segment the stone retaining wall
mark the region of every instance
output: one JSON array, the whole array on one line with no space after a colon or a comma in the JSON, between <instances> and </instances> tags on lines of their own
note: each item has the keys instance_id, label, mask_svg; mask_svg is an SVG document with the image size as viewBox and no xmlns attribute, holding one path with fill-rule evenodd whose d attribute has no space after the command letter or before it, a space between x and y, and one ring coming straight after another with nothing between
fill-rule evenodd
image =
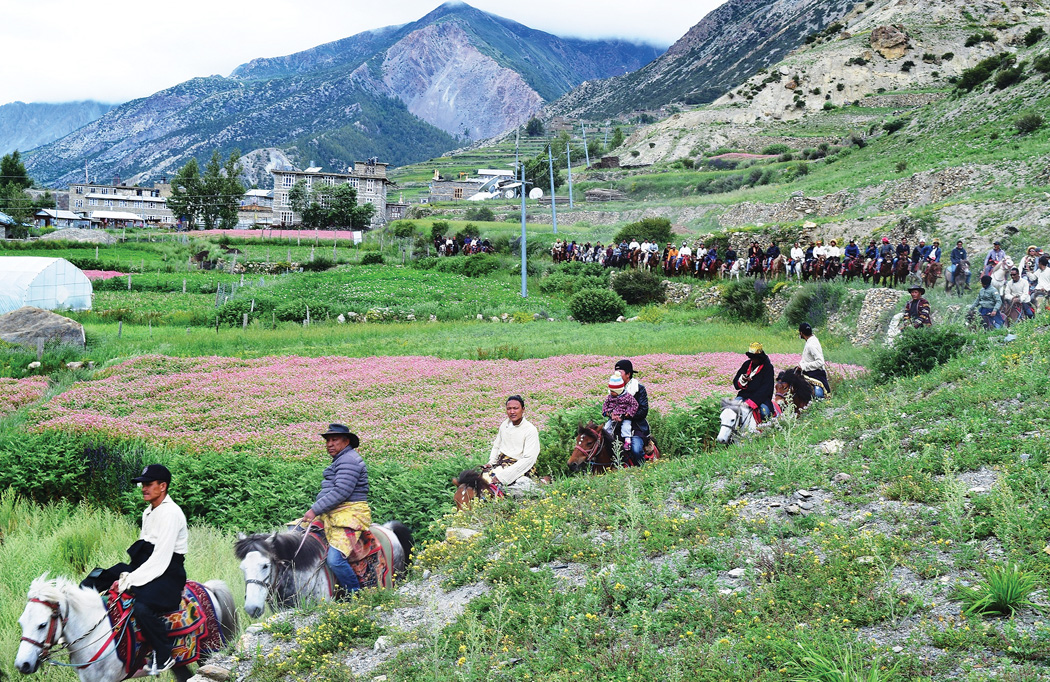
<instances>
[{"instance_id":1,"label":"stone retaining wall","mask_svg":"<svg viewBox=\"0 0 1050 682\"><path fill-rule=\"evenodd\" d=\"M855 332L851 337L852 344L866 346L885 335L885 327L882 321L887 311L899 312L908 296L908 292L885 288L876 288L868 291L865 295Z\"/></svg>"}]
</instances>

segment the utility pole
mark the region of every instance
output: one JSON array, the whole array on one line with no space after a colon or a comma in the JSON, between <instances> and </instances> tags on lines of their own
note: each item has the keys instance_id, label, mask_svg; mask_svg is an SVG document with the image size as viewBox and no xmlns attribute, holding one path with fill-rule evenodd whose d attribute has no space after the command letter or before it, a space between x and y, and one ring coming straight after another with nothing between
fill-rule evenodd
<instances>
[{"instance_id":1,"label":"utility pole","mask_svg":"<svg viewBox=\"0 0 1050 682\"><path fill-rule=\"evenodd\" d=\"M550 183L551 201L552 215L553 233L557 235L557 224L555 188L553 168L552 149L552 145L548 146L549 165Z\"/></svg>"},{"instance_id":2,"label":"utility pole","mask_svg":"<svg viewBox=\"0 0 1050 682\"><path fill-rule=\"evenodd\" d=\"M574 206L573 201L573 187L572 183L571 160L571 148L569 144L567 144L567 161L568 177L569 199L569 206L571 210Z\"/></svg>"},{"instance_id":3,"label":"utility pole","mask_svg":"<svg viewBox=\"0 0 1050 682\"><path fill-rule=\"evenodd\" d=\"M583 140L585 152L586 167L590 169L591 165L589 158L589 151L587 141L585 124L581 120L581 127L583 135Z\"/></svg>"},{"instance_id":4,"label":"utility pole","mask_svg":"<svg viewBox=\"0 0 1050 682\"><path fill-rule=\"evenodd\" d=\"M521 181L520 191L521 199L521 235L520 246L521 268L521 297L527 298L527 272L526 227L525 180L525 171L524 164L519 162L518 145L517 136L516 139L516 165L520 171Z\"/></svg>"}]
</instances>

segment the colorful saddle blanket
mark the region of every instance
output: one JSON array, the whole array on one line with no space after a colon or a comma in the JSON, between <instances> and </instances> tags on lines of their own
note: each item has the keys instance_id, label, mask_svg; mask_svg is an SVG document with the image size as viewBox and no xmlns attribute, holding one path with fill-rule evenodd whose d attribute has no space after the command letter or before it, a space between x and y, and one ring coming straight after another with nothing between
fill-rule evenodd
<instances>
[{"instance_id":1,"label":"colorful saddle blanket","mask_svg":"<svg viewBox=\"0 0 1050 682\"><path fill-rule=\"evenodd\" d=\"M173 642L173 658L179 666L197 662L201 656L220 650L227 643L210 596L204 586L198 582L187 581L184 591L180 610L162 616ZM120 659L128 676L143 668L151 648L145 643L132 615L134 597L126 593L117 593L115 584L104 596L111 625L117 632L114 642Z\"/></svg>"}]
</instances>

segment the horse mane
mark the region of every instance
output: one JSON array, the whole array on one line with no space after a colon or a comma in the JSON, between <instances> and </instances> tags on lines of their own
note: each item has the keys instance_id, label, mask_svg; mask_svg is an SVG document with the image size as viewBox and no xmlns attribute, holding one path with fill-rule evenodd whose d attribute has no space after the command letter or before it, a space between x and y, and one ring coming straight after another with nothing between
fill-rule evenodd
<instances>
[{"instance_id":1,"label":"horse mane","mask_svg":"<svg viewBox=\"0 0 1050 682\"><path fill-rule=\"evenodd\" d=\"M790 370L786 371L782 371L777 377L777 383L786 383L794 395L811 399L813 394L813 387L804 377Z\"/></svg>"},{"instance_id":2,"label":"horse mane","mask_svg":"<svg viewBox=\"0 0 1050 682\"><path fill-rule=\"evenodd\" d=\"M50 578L46 572L31 582L26 598L56 603L65 602L75 607L79 612L97 605L99 601L98 593L90 588L83 588L64 577L58 576Z\"/></svg>"},{"instance_id":3,"label":"horse mane","mask_svg":"<svg viewBox=\"0 0 1050 682\"><path fill-rule=\"evenodd\" d=\"M467 486L479 492L488 487L484 481L480 472L475 469L468 469L461 472L457 478L459 486Z\"/></svg>"},{"instance_id":4,"label":"horse mane","mask_svg":"<svg viewBox=\"0 0 1050 682\"><path fill-rule=\"evenodd\" d=\"M321 557L319 553L311 551L298 551L304 543L302 534L294 532L281 532L272 534L258 533L238 540L234 547L235 557L242 561L249 552L256 551L267 555L278 561L291 562L293 568L297 570L304 570L312 568L316 565Z\"/></svg>"},{"instance_id":5,"label":"horse mane","mask_svg":"<svg viewBox=\"0 0 1050 682\"><path fill-rule=\"evenodd\" d=\"M596 437L596 438L600 436L600 429L596 423L590 420L586 425L582 424L578 425L577 436L587 434Z\"/></svg>"}]
</instances>

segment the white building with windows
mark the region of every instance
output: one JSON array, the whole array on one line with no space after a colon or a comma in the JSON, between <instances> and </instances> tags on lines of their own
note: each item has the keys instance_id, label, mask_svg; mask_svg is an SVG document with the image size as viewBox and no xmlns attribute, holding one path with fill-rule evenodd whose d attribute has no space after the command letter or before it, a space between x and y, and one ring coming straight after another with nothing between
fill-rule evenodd
<instances>
[{"instance_id":1,"label":"white building with windows","mask_svg":"<svg viewBox=\"0 0 1050 682\"><path fill-rule=\"evenodd\" d=\"M301 216L292 209L288 197L290 190L301 180L305 180L309 192L320 186L335 186L341 184L348 184L357 190L357 204L371 203L376 207L371 226L376 227L405 217L408 206L401 202L391 202L388 197L388 187L394 183L387 178L387 164L371 159L366 162L355 162L353 169L348 173L323 172L321 167L313 167L302 170L288 168L270 170L274 178L273 203L273 226L291 226L301 222Z\"/></svg>"},{"instance_id":2,"label":"white building with windows","mask_svg":"<svg viewBox=\"0 0 1050 682\"><path fill-rule=\"evenodd\" d=\"M118 184L106 185L84 183L71 185L69 191L69 210L79 214L92 216L92 223L96 222L94 214L118 213L134 215L144 225L154 227L174 227L175 219L167 205L161 189L156 187L150 188ZM123 222L130 221L124 217Z\"/></svg>"}]
</instances>

